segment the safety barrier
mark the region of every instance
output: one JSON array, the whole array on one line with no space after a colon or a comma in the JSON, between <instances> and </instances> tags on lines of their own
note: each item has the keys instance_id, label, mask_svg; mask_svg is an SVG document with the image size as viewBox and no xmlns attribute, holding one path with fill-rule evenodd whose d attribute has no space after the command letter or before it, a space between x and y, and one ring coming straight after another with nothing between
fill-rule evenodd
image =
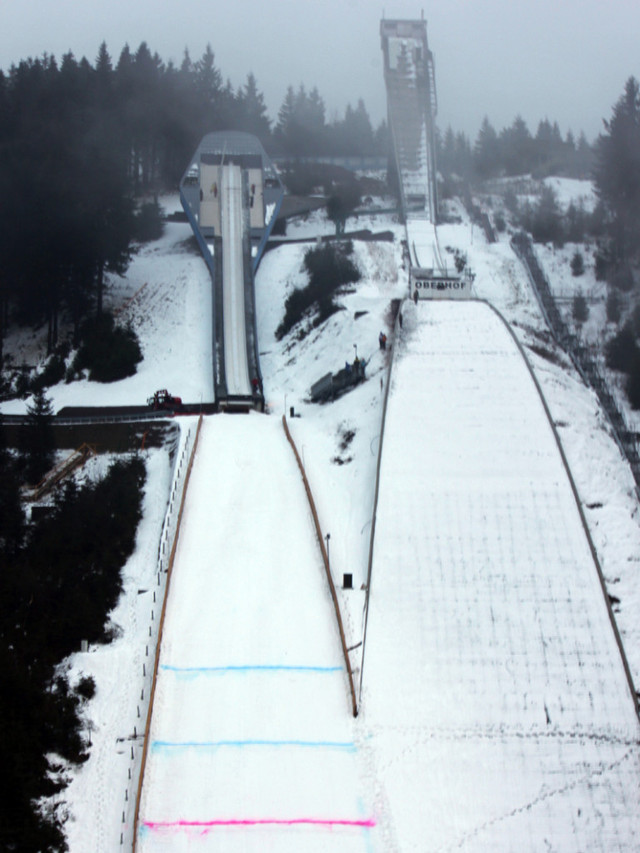
<instances>
[{"instance_id":1,"label":"safety barrier","mask_svg":"<svg viewBox=\"0 0 640 853\"><path fill-rule=\"evenodd\" d=\"M315 504L304 466L288 427L286 416L283 415L282 420L284 431L295 456L304 484L316 531L318 541L322 556L330 591L334 606L348 677L352 703L352 712L354 717L358 716L358 711L352 669L347 647L342 619L335 587L331 573L328 557Z\"/></svg>"},{"instance_id":2,"label":"safety barrier","mask_svg":"<svg viewBox=\"0 0 640 853\"><path fill-rule=\"evenodd\" d=\"M383 404L376 470L370 537L364 611L362 649L360 675L358 696L360 703L362 699L362 692L368 616L370 591L371 587L373 554L375 537L377 510L379 492L381 463L384 433L392 367L398 339L399 319L402 313L402 302L395 320L393 339L387 371L387 378Z\"/></svg>"},{"instance_id":3,"label":"safety barrier","mask_svg":"<svg viewBox=\"0 0 640 853\"><path fill-rule=\"evenodd\" d=\"M151 623L149 627L149 642L145 649L145 657L149 657L149 646L153 640L153 624L157 625L153 669L147 672L147 666L143 662L143 677L150 679L146 717L137 786L134 800L130 797L128 787L125 793L125 807L122 814L122 824L126 824L126 815L131 803L135 803L131 849L135 853L137 842L140 802L148 749L149 732L152 717L163 630L170 585L187 490L202 424L203 416L200 414L194 438L190 427L177 463L167 511L159 544L157 568L157 584L159 588L164 584L160 614L158 619L153 608L151 612ZM125 844L125 834L123 830L120 837L120 847ZM133 744L131 750L131 762L135 762L136 758ZM141 692L141 702L144 702L144 685ZM128 780L132 781L132 775L130 767ZM140 716L140 706L138 706L138 716ZM154 603L157 595L154 591ZM134 728L134 741L136 733Z\"/></svg>"},{"instance_id":4,"label":"safety barrier","mask_svg":"<svg viewBox=\"0 0 640 853\"><path fill-rule=\"evenodd\" d=\"M146 414L126 415L113 415L75 416L69 417L55 415L51 423L55 426L79 426L91 424L141 423L165 419L173 419L173 413L165 412L150 412ZM29 425L29 415L2 415L2 422L7 425L24 426Z\"/></svg>"},{"instance_id":5,"label":"safety barrier","mask_svg":"<svg viewBox=\"0 0 640 853\"><path fill-rule=\"evenodd\" d=\"M636 493L640 501L640 459L635 432L631 429L613 396L594 356L576 335L571 332L560 313L547 280L536 256L529 236L523 232L519 232L511 239L511 245L525 268L542 312L556 340L568 354L584 382L594 390L609 421L615 439L621 452L627 459L636 483Z\"/></svg>"}]
</instances>

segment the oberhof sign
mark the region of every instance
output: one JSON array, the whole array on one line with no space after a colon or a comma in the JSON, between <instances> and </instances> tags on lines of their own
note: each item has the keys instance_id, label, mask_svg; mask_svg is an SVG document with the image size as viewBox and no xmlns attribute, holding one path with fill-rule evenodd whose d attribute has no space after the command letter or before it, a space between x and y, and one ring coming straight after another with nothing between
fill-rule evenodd
<instances>
[{"instance_id":1,"label":"oberhof sign","mask_svg":"<svg viewBox=\"0 0 640 853\"><path fill-rule=\"evenodd\" d=\"M467 274L462 276L437 273L433 270L414 268L411 271L411 296L415 299L467 299L472 298L472 289L473 275Z\"/></svg>"}]
</instances>

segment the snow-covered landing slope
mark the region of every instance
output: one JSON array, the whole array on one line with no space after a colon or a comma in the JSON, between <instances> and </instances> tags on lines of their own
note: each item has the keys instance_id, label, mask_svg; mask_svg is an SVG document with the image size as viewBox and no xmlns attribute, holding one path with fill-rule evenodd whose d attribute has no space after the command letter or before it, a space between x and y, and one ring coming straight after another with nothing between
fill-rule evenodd
<instances>
[{"instance_id":1,"label":"snow-covered landing slope","mask_svg":"<svg viewBox=\"0 0 640 853\"><path fill-rule=\"evenodd\" d=\"M279 419L255 415L244 417L220 416L204 422L189 488L169 599L141 807L138 851L181 850L308 853L330 850L366 852L373 829L371 804L362 796L346 676L328 590L301 479Z\"/></svg>"},{"instance_id":2,"label":"snow-covered landing slope","mask_svg":"<svg viewBox=\"0 0 640 853\"><path fill-rule=\"evenodd\" d=\"M518 350L500 320L482 303L431 303L404 307L404 333L395 359L383 449L380 494L364 667L363 724L377 764L381 829L388 840L386 850L562 851L635 850L640 826L640 777L639 726L595 568L569 484L545 413Z\"/></svg>"}]
</instances>

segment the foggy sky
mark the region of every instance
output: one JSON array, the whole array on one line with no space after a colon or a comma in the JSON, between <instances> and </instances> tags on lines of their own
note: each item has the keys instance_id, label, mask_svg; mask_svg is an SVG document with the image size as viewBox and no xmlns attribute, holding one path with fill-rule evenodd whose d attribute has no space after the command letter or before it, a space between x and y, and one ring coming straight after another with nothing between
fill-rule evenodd
<instances>
[{"instance_id":1,"label":"foggy sky","mask_svg":"<svg viewBox=\"0 0 640 853\"><path fill-rule=\"evenodd\" d=\"M419 18L424 7L430 47L435 57L439 128L450 126L475 137L485 114L499 131L521 113L534 134L540 119L558 120L562 132L584 130L591 141L599 132L630 75L640 78L640 0L410 0L269 0L62 0L0 0L0 68L7 71L12 63L49 52L59 60L68 50L93 62L104 39L115 64L125 43L135 52L142 40L164 60L180 64L186 47L195 61L210 43L223 76L237 88L252 70L265 97L271 118L275 120L288 84L317 88L327 104L327 120L343 115L346 105L363 97L374 125L387 115L378 23L383 14L388 18Z\"/></svg>"}]
</instances>

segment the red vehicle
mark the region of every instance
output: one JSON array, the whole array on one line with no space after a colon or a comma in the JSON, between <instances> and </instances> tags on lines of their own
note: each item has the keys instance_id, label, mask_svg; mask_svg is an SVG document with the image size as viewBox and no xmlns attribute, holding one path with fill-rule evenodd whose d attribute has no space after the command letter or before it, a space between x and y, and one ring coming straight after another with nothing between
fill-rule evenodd
<instances>
[{"instance_id":1,"label":"red vehicle","mask_svg":"<svg viewBox=\"0 0 640 853\"><path fill-rule=\"evenodd\" d=\"M162 389L155 392L154 395L147 400L147 404L155 410L179 410L182 406L182 399L176 396L172 396L166 389Z\"/></svg>"}]
</instances>

